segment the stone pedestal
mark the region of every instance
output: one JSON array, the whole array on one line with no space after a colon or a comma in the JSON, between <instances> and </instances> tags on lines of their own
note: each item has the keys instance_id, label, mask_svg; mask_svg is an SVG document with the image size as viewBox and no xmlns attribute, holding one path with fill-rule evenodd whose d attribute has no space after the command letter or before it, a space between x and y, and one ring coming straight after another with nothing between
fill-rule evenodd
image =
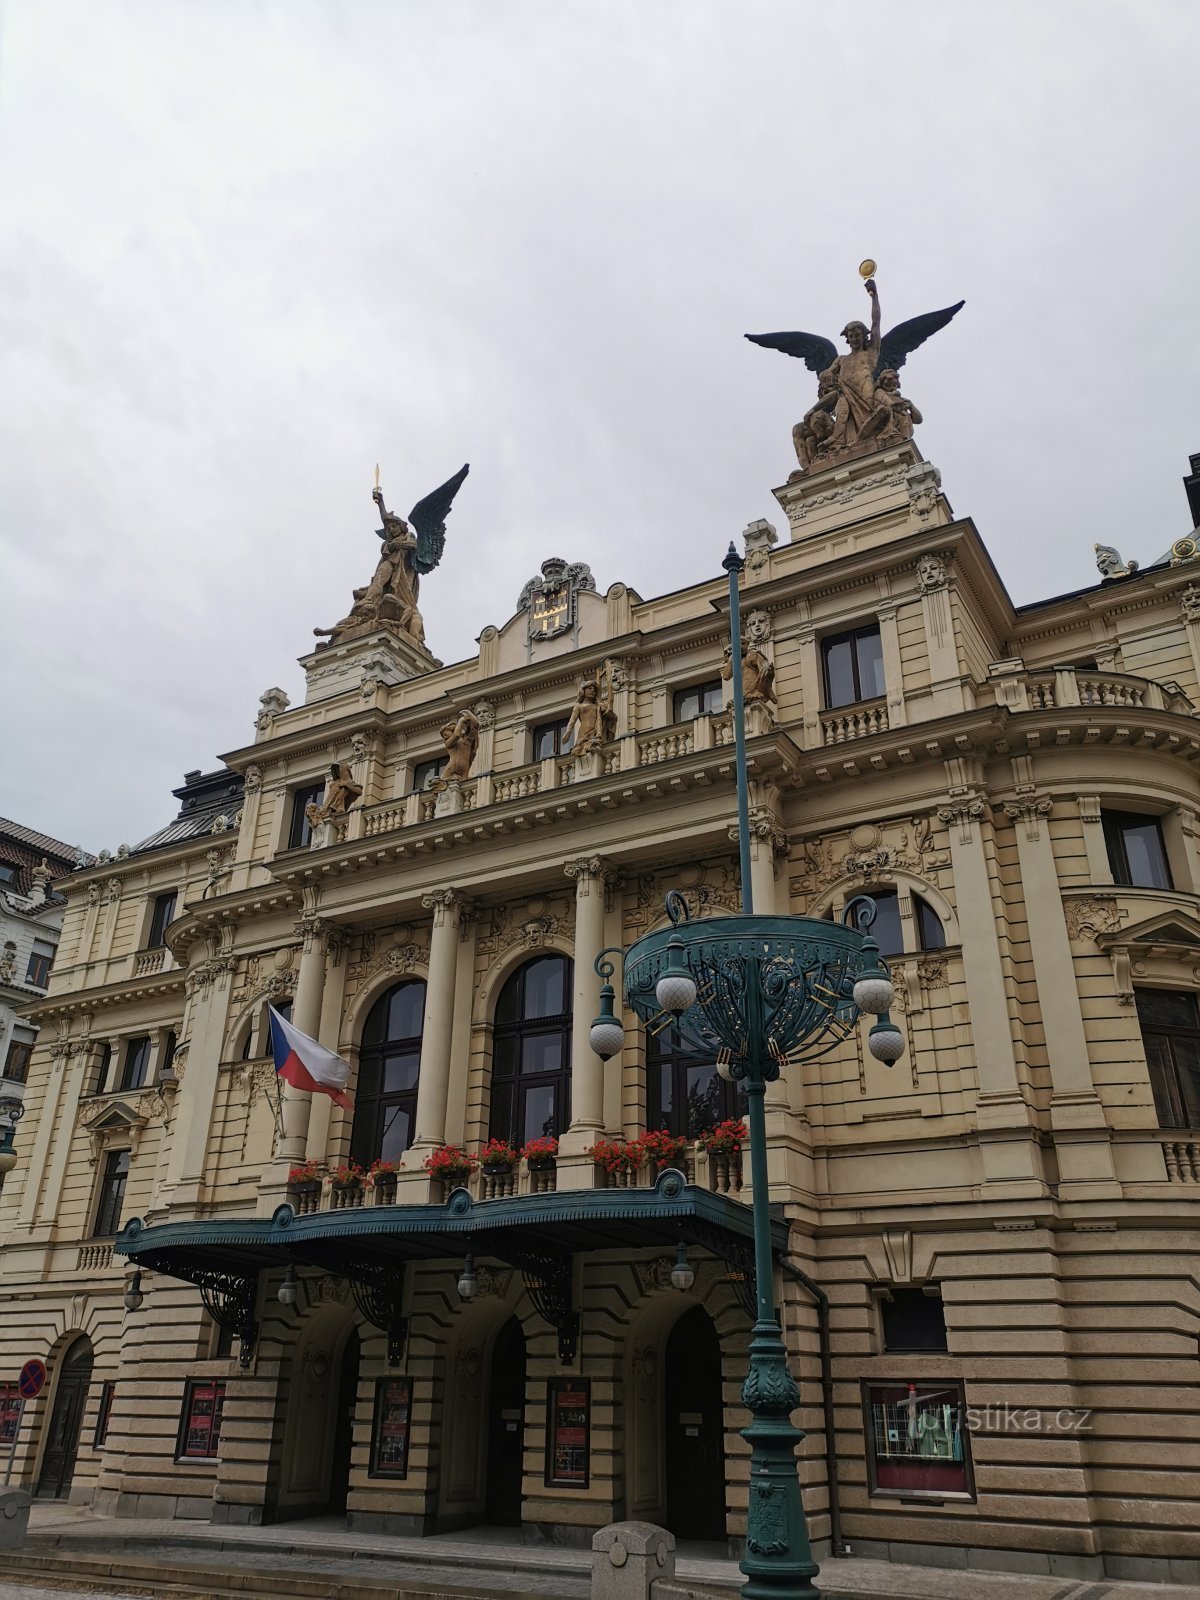
<instances>
[{"instance_id":1,"label":"stone pedestal","mask_svg":"<svg viewBox=\"0 0 1200 1600\"><path fill-rule=\"evenodd\" d=\"M376 630L320 648L299 659L306 676L305 705L352 691L361 692L365 700L372 701L377 690L422 675L438 668L441 664L430 652L407 636L384 629Z\"/></svg>"},{"instance_id":2,"label":"stone pedestal","mask_svg":"<svg viewBox=\"0 0 1200 1600\"><path fill-rule=\"evenodd\" d=\"M909 471L924 460L914 442L908 441L892 447L874 451L812 471L792 474L787 483L773 491L788 520L792 542L820 535L886 512L910 509ZM951 519L934 508L927 520L941 524Z\"/></svg>"},{"instance_id":3,"label":"stone pedestal","mask_svg":"<svg viewBox=\"0 0 1200 1600\"><path fill-rule=\"evenodd\" d=\"M652 1584L659 1579L673 1579L675 1574L675 1538L669 1531L648 1522L630 1521L610 1525L595 1533L592 1542L592 1600L649 1600Z\"/></svg>"}]
</instances>

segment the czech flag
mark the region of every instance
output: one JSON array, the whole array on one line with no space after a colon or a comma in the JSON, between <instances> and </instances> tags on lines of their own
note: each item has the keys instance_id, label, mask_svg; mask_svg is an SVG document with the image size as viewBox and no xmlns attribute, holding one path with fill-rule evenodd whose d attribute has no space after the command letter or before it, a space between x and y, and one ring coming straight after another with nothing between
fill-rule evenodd
<instances>
[{"instance_id":1,"label":"czech flag","mask_svg":"<svg viewBox=\"0 0 1200 1600\"><path fill-rule=\"evenodd\" d=\"M278 1077L298 1090L325 1093L344 1109L353 1110L353 1101L344 1091L350 1075L349 1065L326 1047L297 1029L284 1019L274 1007L268 1005L272 1050Z\"/></svg>"}]
</instances>

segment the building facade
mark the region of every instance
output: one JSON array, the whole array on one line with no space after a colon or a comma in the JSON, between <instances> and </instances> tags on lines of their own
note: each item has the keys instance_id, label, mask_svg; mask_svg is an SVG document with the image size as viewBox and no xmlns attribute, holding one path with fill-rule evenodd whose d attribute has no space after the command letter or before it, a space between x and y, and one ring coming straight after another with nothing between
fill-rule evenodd
<instances>
[{"instance_id":1,"label":"building facade","mask_svg":"<svg viewBox=\"0 0 1200 1600\"><path fill-rule=\"evenodd\" d=\"M22 1013L31 1001L45 994L60 935L66 901L50 888L53 880L92 860L85 852L8 819L0 818L0 1186L17 1122L23 1114L25 1086L38 1027Z\"/></svg>"},{"instance_id":2,"label":"building facade","mask_svg":"<svg viewBox=\"0 0 1200 1600\"><path fill-rule=\"evenodd\" d=\"M593 958L663 923L663 894L677 887L697 917L737 908L738 867L724 579L647 600L620 581L599 592L586 565L549 560L467 662L435 664L412 621L357 609L304 661L305 702L267 690L251 736L213 773L187 775L176 821L137 848L70 874L61 956L41 1004L17 1164L0 1199L0 1372L44 1355L53 1379L18 1435L16 1474L35 1490L130 1513L251 1523L343 1509L354 1527L408 1532L510 1520L536 1538L582 1541L614 1518L645 1517L686 1536L741 1538L749 1489L740 1392L750 1328L748 1170L707 1131L739 1116L736 1088L668 1031L646 1034L627 1013L625 1050L603 1065L587 1042L600 991ZM802 1395L802 1480L816 1547L1087 1575L1199 1576L1200 1092L1200 566L1190 537L1159 563L1015 609L970 519L955 517L935 469L904 441L794 477L777 492L790 536L759 522L745 532L744 630L774 681L747 709L755 911L837 917L857 893L873 895L908 1051L888 1068L854 1030L820 1061L791 1064L768 1092L771 1186L783 1321ZM279 1087L266 1034L269 1003L351 1063L353 1109ZM426 1161L554 1138L552 1156L440 1179ZM628 1151L648 1129L673 1135L663 1170ZM575 703L603 703L593 739L564 736ZM331 1182L350 1162L402 1164L362 1183Z\"/></svg>"}]
</instances>

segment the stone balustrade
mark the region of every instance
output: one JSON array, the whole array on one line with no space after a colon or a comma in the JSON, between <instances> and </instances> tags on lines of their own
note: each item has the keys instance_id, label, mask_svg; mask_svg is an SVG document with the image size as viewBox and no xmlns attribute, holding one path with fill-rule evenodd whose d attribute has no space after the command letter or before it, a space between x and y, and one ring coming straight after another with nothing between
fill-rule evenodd
<instances>
[{"instance_id":1,"label":"stone balustrade","mask_svg":"<svg viewBox=\"0 0 1200 1600\"><path fill-rule=\"evenodd\" d=\"M638 738L638 765L643 766L670 760L693 753L694 747L693 733L690 725L676 729L668 729Z\"/></svg>"},{"instance_id":2,"label":"stone balustrade","mask_svg":"<svg viewBox=\"0 0 1200 1600\"><path fill-rule=\"evenodd\" d=\"M163 947L141 952L134 957L133 976L137 978L155 974L163 970L166 958L166 951Z\"/></svg>"},{"instance_id":3,"label":"stone balustrade","mask_svg":"<svg viewBox=\"0 0 1200 1600\"><path fill-rule=\"evenodd\" d=\"M111 1243L94 1243L81 1246L79 1250L76 1270L80 1273L91 1273L104 1272L111 1268L113 1255L113 1247Z\"/></svg>"},{"instance_id":4,"label":"stone balustrade","mask_svg":"<svg viewBox=\"0 0 1200 1600\"><path fill-rule=\"evenodd\" d=\"M822 713L820 720L823 744L827 747L870 736L888 730L887 701L881 698L844 707L835 711Z\"/></svg>"},{"instance_id":5,"label":"stone balustrade","mask_svg":"<svg viewBox=\"0 0 1200 1600\"><path fill-rule=\"evenodd\" d=\"M1187 1139L1186 1140L1164 1141L1162 1145L1168 1180L1172 1182L1200 1184L1200 1139Z\"/></svg>"},{"instance_id":6,"label":"stone balustrade","mask_svg":"<svg viewBox=\"0 0 1200 1600\"><path fill-rule=\"evenodd\" d=\"M1165 683L1129 674L1064 666L1027 672L1016 661L996 664L990 674L997 702L1015 711L1057 709L1069 707L1164 711L1187 715L1196 713L1192 703L1176 683Z\"/></svg>"}]
</instances>

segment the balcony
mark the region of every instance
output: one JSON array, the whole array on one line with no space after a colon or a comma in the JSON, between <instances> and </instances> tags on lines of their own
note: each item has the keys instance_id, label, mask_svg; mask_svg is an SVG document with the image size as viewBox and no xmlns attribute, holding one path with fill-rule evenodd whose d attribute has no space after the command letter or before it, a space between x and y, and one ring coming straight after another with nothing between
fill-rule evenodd
<instances>
[{"instance_id":1,"label":"balcony","mask_svg":"<svg viewBox=\"0 0 1200 1600\"><path fill-rule=\"evenodd\" d=\"M1139 711L1165 711L1182 715L1196 715L1195 708L1186 694L1173 682L1164 683L1128 674L1060 667L1047 670L1025 670L1020 662L995 663L989 672L997 703L1016 711L1057 709L1069 707Z\"/></svg>"},{"instance_id":2,"label":"balcony","mask_svg":"<svg viewBox=\"0 0 1200 1600\"><path fill-rule=\"evenodd\" d=\"M822 742L825 747L835 746L853 740L871 736L888 730L887 704L884 698L861 702L820 714Z\"/></svg>"},{"instance_id":3,"label":"balcony","mask_svg":"<svg viewBox=\"0 0 1200 1600\"><path fill-rule=\"evenodd\" d=\"M1189 1130L1185 1138L1163 1141L1162 1146L1168 1181L1174 1183L1200 1185L1200 1135Z\"/></svg>"}]
</instances>

